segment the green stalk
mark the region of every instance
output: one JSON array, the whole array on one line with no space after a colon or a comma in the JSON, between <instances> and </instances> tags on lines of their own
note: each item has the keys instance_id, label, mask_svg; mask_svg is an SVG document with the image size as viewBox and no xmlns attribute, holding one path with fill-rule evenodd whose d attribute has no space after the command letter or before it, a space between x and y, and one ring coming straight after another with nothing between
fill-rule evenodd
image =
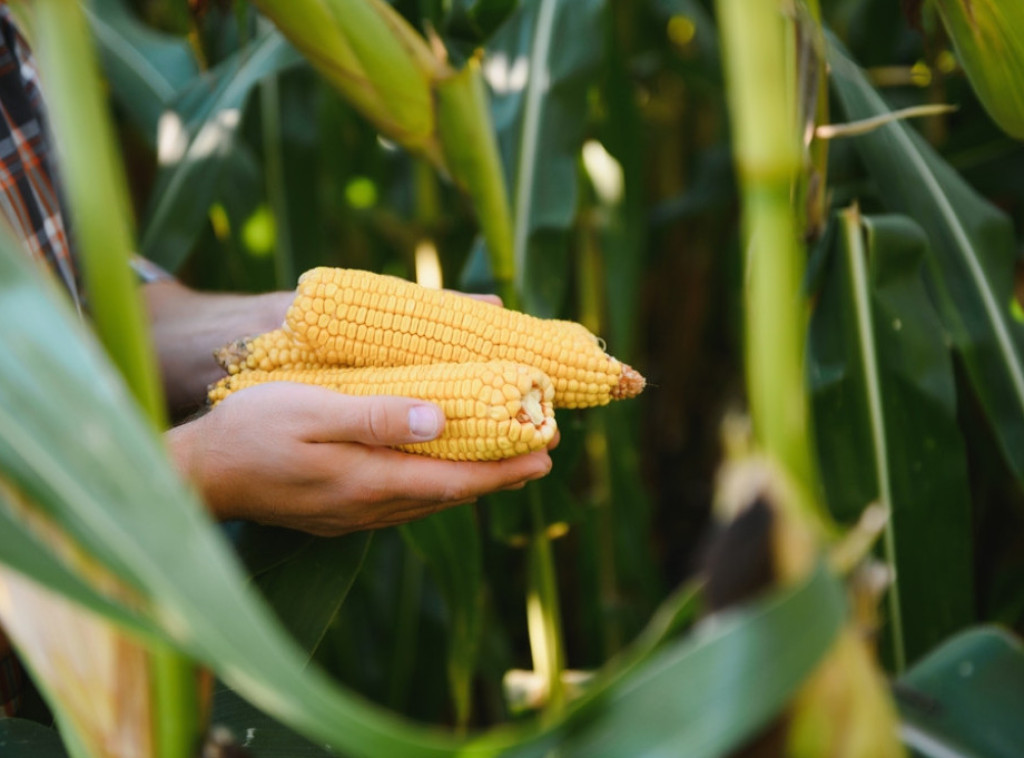
<instances>
[{"instance_id":1,"label":"green stalk","mask_svg":"<svg viewBox=\"0 0 1024 758\"><path fill-rule=\"evenodd\" d=\"M153 426L166 427L165 405L140 293L129 265L133 242L126 185L103 95L103 87L83 11L76 0L38 0L31 4L42 78L46 85L53 129L63 162L61 167L70 206L73 234L77 243L95 331ZM197 685L194 664L169 648L159 646L152 648L153 705L155 754L161 758L186 758L194 752L200 733Z\"/></svg>"},{"instance_id":2,"label":"green stalk","mask_svg":"<svg viewBox=\"0 0 1024 758\"><path fill-rule=\"evenodd\" d=\"M260 101L267 197L274 218L275 234L274 265L276 287L283 290L293 289L296 281L289 214L285 192L286 184L283 153L279 88L278 76L270 76L260 83Z\"/></svg>"},{"instance_id":3,"label":"green stalk","mask_svg":"<svg viewBox=\"0 0 1024 758\"><path fill-rule=\"evenodd\" d=\"M878 361L871 310L867 266L867 252L864 245L863 230L859 210L855 206L842 211L842 227L846 242L845 247L852 286L859 338L858 342L862 347L862 361L871 426L879 499L888 514L892 513L893 503L883 404L878 378ZM896 570L896 544L892 517L886 519L883 543L884 558L894 577L886 595L889 613L887 628L891 637L894 668L897 676L905 670L906 656L903 628L900 577Z\"/></svg>"},{"instance_id":4,"label":"green stalk","mask_svg":"<svg viewBox=\"0 0 1024 758\"><path fill-rule=\"evenodd\" d=\"M816 477L810 442L809 413L804 381L804 344L807 310L801 287L804 264L803 236L790 200L803 163L799 132L794 127L794 84L787 61L787 19L778 0L717 0L736 163L741 189L747 274L746 327L747 386L755 434L762 449L780 463L803 493L797 500L817 518L823 517L810 495L815 489Z\"/></svg>"},{"instance_id":5,"label":"green stalk","mask_svg":"<svg viewBox=\"0 0 1024 758\"><path fill-rule=\"evenodd\" d=\"M557 715L565 707L565 695L562 680L562 673L565 667L565 657L557 583L551 541L546 532L542 501L538 488L532 487L528 492L529 504L534 533L528 547L527 621L534 668L547 682L546 713L552 716Z\"/></svg>"},{"instance_id":6,"label":"green stalk","mask_svg":"<svg viewBox=\"0 0 1024 758\"><path fill-rule=\"evenodd\" d=\"M513 241L513 223L504 175L494 135L478 60L472 58L461 71L440 83L437 89L438 103L438 129L451 171L473 198L477 214L488 249L497 291L507 308L522 309L522 297L517 283L521 277ZM564 703L561 675L564 665L561 621L553 555L544 517L541 494L536 485L531 485L529 492L532 532L528 559L527 618L535 668L548 680L549 696L548 707L551 712L560 711Z\"/></svg>"},{"instance_id":7,"label":"green stalk","mask_svg":"<svg viewBox=\"0 0 1024 758\"><path fill-rule=\"evenodd\" d=\"M520 299L516 284L516 257L513 246L513 224L506 184L490 114L487 95L477 59L473 58L456 74L440 82L437 88L438 128L448 165L454 179L471 197L487 245L498 294L503 298L506 307L520 308Z\"/></svg>"},{"instance_id":8,"label":"green stalk","mask_svg":"<svg viewBox=\"0 0 1024 758\"><path fill-rule=\"evenodd\" d=\"M585 437L585 448L593 481L591 493L595 534L594 539L597 565L603 660L610 659L622 646L625 636L620 614L616 613L619 595L615 543L615 526L612 499L611 462L605 409L595 409L588 415ZM605 334L603 315L605 311L603 281L602 251L596 240L597 233L595 217L598 211L593 207L584 215L579 238L578 274L580 322L594 334Z\"/></svg>"}]
</instances>

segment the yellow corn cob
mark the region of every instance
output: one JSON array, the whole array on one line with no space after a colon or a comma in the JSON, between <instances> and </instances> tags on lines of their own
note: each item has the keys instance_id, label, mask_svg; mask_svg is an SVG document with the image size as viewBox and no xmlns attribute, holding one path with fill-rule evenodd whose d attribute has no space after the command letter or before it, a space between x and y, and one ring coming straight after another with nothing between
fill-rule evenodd
<instances>
[{"instance_id":1,"label":"yellow corn cob","mask_svg":"<svg viewBox=\"0 0 1024 758\"><path fill-rule=\"evenodd\" d=\"M450 460L481 461L502 459L545 448L555 435L556 427L552 402L554 391L549 378L538 369L503 361L454 364L434 364L379 368L318 368L310 370L242 371L224 378L209 390L209 399L214 405L234 392L260 383L283 381L318 385L346 394L361 396L382 395L411 397L438 403L446 416L444 433L434 441L397 446L402 450Z\"/></svg>"},{"instance_id":2,"label":"yellow corn cob","mask_svg":"<svg viewBox=\"0 0 1024 758\"><path fill-rule=\"evenodd\" d=\"M238 340L216 351L214 356L218 363L231 375L247 370L259 370L268 371L278 369L305 370L323 367L323 362L313 350L295 340L291 333L282 328L259 335Z\"/></svg>"},{"instance_id":3,"label":"yellow corn cob","mask_svg":"<svg viewBox=\"0 0 1024 758\"><path fill-rule=\"evenodd\" d=\"M507 360L536 367L548 375L555 386L555 407L590 407L639 394L646 382L639 373L605 353L597 337L575 322L542 319L449 292L428 289L401 279L353 269L315 268L301 275L295 298L287 314L284 330L290 331L298 345L310 348L325 365L382 366L496 360Z\"/></svg>"}]
</instances>

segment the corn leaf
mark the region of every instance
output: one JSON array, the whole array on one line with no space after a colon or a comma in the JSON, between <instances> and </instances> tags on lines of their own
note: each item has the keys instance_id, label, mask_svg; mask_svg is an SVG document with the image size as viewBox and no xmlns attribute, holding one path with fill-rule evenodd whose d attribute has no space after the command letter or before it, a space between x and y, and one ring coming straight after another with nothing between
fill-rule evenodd
<instances>
[{"instance_id":1,"label":"corn leaf","mask_svg":"<svg viewBox=\"0 0 1024 758\"><path fill-rule=\"evenodd\" d=\"M897 684L897 700L901 714L901 735L905 744L922 758L1013 758L1019 755L1024 739L1024 721L1019 717L1024 710L1024 646L1019 638L1004 629L993 627L975 627L963 631L951 638L912 668Z\"/></svg>"},{"instance_id":2,"label":"corn leaf","mask_svg":"<svg viewBox=\"0 0 1024 758\"><path fill-rule=\"evenodd\" d=\"M640 664L626 667L620 678L608 686L598 685L570 710L567 720L537 742L508 754L520 758L545 755L545 751L559 743L558 754L567 758L612 758L618 756L686 756L690 758L710 758L729 754L778 714L836 637L844 614L842 592L826 571L820 569L797 588L778 593L741 610L724 612L711 624L641 660Z\"/></svg>"},{"instance_id":3,"label":"corn leaf","mask_svg":"<svg viewBox=\"0 0 1024 758\"><path fill-rule=\"evenodd\" d=\"M163 637L157 627L137 614L114 602L91 586L77 573L71 570L67 564L53 555L38 535L21 523L10 509L9 494L0 486L0 563L26 576L33 577L38 583L54 589L64 595L75 598L76 602L140 636Z\"/></svg>"},{"instance_id":4,"label":"corn leaf","mask_svg":"<svg viewBox=\"0 0 1024 758\"><path fill-rule=\"evenodd\" d=\"M292 641L246 583L239 566L193 496L177 478L166 459L161 441L139 414L122 383L65 304L42 289L19 247L6 238L0 241L0 364L6 367L0 375L0 471L74 541L143 597L142 612L187 652L209 665L226 683L295 728L356 755L432 755L449 749L451 741L406 724L331 683L319 670L307 667L307 654ZM74 418L75 433L68 434L68 420Z\"/></svg>"},{"instance_id":5,"label":"corn leaf","mask_svg":"<svg viewBox=\"0 0 1024 758\"><path fill-rule=\"evenodd\" d=\"M182 91L162 120L158 156L160 169L143 222L140 245L143 255L174 271L186 258L205 223L210 206L216 198L226 162L234 147L246 104L255 86L263 79L298 63L302 59L278 32L270 31L194 81Z\"/></svg>"},{"instance_id":6,"label":"corn leaf","mask_svg":"<svg viewBox=\"0 0 1024 758\"><path fill-rule=\"evenodd\" d=\"M516 286L526 310L544 316L558 315L565 293L570 235L578 205L578 164L587 116L586 94L597 73L601 57L601 46L592 42L603 35L605 0L525 0L488 44L483 71L493 93L493 113L506 174L509 179L513 210L513 236Z\"/></svg>"},{"instance_id":7,"label":"corn leaf","mask_svg":"<svg viewBox=\"0 0 1024 758\"><path fill-rule=\"evenodd\" d=\"M921 275L928 240L913 221L899 216L861 217L853 210L840 215L824 242L823 278L810 328L809 367L819 460L830 509L838 520L852 526L869 503L879 502L891 512L883 550L895 573L888 597L886 645L889 660L900 669L973 620L973 570L970 546L963 536L971 531L970 493L967 486L966 451L956 419L956 394L951 356Z\"/></svg>"},{"instance_id":8,"label":"corn leaf","mask_svg":"<svg viewBox=\"0 0 1024 758\"><path fill-rule=\"evenodd\" d=\"M929 282L945 327L965 365L969 379L999 440L1003 454L1018 479L1024 481L1024 326L1014 314L1013 282L1014 246L1011 223L1001 212L978 196L906 122L893 122L853 140L877 187L882 201L889 211L909 215L926 233L930 242L926 263ZM890 109L832 37L828 53L833 85L848 119L857 120L886 113Z\"/></svg>"},{"instance_id":9,"label":"corn leaf","mask_svg":"<svg viewBox=\"0 0 1024 758\"><path fill-rule=\"evenodd\" d=\"M181 91L192 82L199 72L195 58L186 40L153 29L135 17L122 0L90 0L85 7L105 75L109 83L113 97L151 145L156 146L159 120Z\"/></svg>"}]
</instances>

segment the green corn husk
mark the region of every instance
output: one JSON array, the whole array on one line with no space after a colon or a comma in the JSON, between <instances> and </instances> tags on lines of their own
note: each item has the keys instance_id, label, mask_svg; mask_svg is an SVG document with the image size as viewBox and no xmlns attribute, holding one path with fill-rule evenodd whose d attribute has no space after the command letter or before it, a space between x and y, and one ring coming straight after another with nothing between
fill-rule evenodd
<instances>
[{"instance_id":1,"label":"green corn husk","mask_svg":"<svg viewBox=\"0 0 1024 758\"><path fill-rule=\"evenodd\" d=\"M1024 33L1024 4L1019 0L934 0L945 27L954 44L958 58L965 70L977 95L992 118L1007 133L1019 139L1024 139Z\"/></svg>"},{"instance_id":2,"label":"green corn husk","mask_svg":"<svg viewBox=\"0 0 1024 758\"><path fill-rule=\"evenodd\" d=\"M414 154L424 157L471 198L490 253L497 283L504 296L509 299L513 264L511 211L494 131L477 60L473 59L459 72L448 65L444 51L436 49L384 0L253 0L256 5L348 101L383 134Z\"/></svg>"},{"instance_id":3,"label":"green corn husk","mask_svg":"<svg viewBox=\"0 0 1024 758\"><path fill-rule=\"evenodd\" d=\"M255 0L255 4L335 87L386 136L414 152L423 155L440 168L446 165L437 135L433 91L437 81L451 75L451 68L431 51L427 43L392 7L380 0Z\"/></svg>"}]
</instances>

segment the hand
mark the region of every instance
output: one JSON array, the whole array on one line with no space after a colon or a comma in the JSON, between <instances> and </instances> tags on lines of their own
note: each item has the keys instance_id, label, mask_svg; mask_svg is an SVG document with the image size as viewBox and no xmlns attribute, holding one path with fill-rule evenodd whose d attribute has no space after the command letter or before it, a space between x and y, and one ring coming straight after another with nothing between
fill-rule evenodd
<instances>
[{"instance_id":1,"label":"hand","mask_svg":"<svg viewBox=\"0 0 1024 758\"><path fill-rule=\"evenodd\" d=\"M172 453L183 474L197 486L215 516L222 519L240 518L328 536L407 523L448 507L469 503L487 492L515 488L549 473L552 461L546 451L495 462L457 462L437 460L389 449L386 445L425 441L440 435L445 420L438 406L409 398L347 396L323 388L289 383L271 383L252 387L228 397L207 414L167 432Z\"/></svg>"}]
</instances>

